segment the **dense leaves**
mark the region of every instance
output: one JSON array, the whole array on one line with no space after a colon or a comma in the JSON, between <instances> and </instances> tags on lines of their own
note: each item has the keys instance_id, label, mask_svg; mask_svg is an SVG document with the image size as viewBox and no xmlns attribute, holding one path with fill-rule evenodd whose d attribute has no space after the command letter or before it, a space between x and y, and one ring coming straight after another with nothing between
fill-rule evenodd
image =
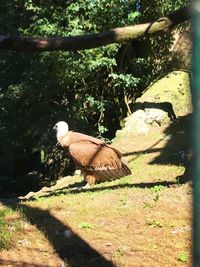
<instances>
[{"instance_id":1,"label":"dense leaves","mask_svg":"<svg viewBox=\"0 0 200 267\"><path fill-rule=\"evenodd\" d=\"M59 120L66 120L69 124L71 129L82 131L86 133L112 138L116 130L122 125L123 119L131 110L131 105L144 89L159 72L164 63L161 59L168 51L171 36L167 35L148 40L144 39L121 45L116 44L96 49L73 53L67 52L54 52L35 54L25 54L13 52L1 52L0 63L1 68L0 77L0 104L1 110L0 117L0 152L3 159L0 169L6 174L22 175L36 167L29 163L31 155L36 155L34 162L39 160L41 150L45 163L51 166L55 153L53 153L56 142L52 127ZM32 36L69 36L103 31L111 28L150 21L184 5L189 1L172 1L100 0L55 1L47 0L15 0L11 1L1 0L0 7L0 34L17 34ZM37 164L37 168L42 166Z\"/></svg>"}]
</instances>

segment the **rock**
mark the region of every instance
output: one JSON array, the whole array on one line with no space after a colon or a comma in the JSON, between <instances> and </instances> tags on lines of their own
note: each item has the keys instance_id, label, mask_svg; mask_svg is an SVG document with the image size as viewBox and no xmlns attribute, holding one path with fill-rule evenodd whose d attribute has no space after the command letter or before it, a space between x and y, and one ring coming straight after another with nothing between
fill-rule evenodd
<instances>
[{"instance_id":1,"label":"rock","mask_svg":"<svg viewBox=\"0 0 200 267\"><path fill-rule=\"evenodd\" d=\"M107 242L106 244L105 242L105 246L109 247L113 245L111 242Z\"/></svg>"},{"instance_id":2,"label":"rock","mask_svg":"<svg viewBox=\"0 0 200 267\"><path fill-rule=\"evenodd\" d=\"M173 71L161 79L152 84L141 97L136 100L136 109L138 105L143 105L144 109L161 109L166 112L171 116L171 112L178 116L182 116L187 114L192 111L191 97L190 88L190 81L188 72L180 71Z\"/></svg>"},{"instance_id":3,"label":"rock","mask_svg":"<svg viewBox=\"0 0 200 267\"><path fill-rule=\"evenodd\" d=\"M81 170L77 169L76 171L75 169L74 175L79 175L80 177L81 173Z\"/></svg>"},{"instance_id":4,"label":"rock","mask_svg":"<svg viewBox=\"0 0 200 267\"><path fill-rule=\"evenodd\" d=\"M140 133L145 134L149 131L149 129L146 122L147 116L146 112L143 110L138 110L135 112L130 116L126 119L125 126L126 132L130 135L131 133L138 134Z\"/></svg>"},{"instance_id":5,"label":"rock","mask_svg":"<svg viewBox=\"0 0 200 267\"><path fill-rule=\"evenodd\" d=\"M71 230L65 230L64 233L64 235L66 238L70 238L73 234Z\"/></svg>"},{"instance_id":6,"label":"rock","mask_svg":"<svg viewBox=\"0 0 200 267\"><path fill-rule=\"evenodd\" d=\"M27 200L31 198L36 195L36 192L31 192L33 191L29 192L27 195L23 196L20 196L19 199L22 200Z\"/></svg>"},{"instance_id":7,"label":"rock","mask_svg":"<svg viewBox=\"0 0 200 267\"><path fill-rule=\"evenodd\" d=\"M135 104L133 106L133 112L130 116L125 119L125 126L123 130L117 131L116 136L118 138L125 136L123 135L129 136L141 134L148 134L148 133L152 127L158 127L164 125L168 125L172 122L176 121L179 116L183 116L188 114L192 112L192 108L190 88L189 75L187 72L181 71L173 71L161 79L152 84L141 97L137 99Z\"/></svg>"}]
</instances>

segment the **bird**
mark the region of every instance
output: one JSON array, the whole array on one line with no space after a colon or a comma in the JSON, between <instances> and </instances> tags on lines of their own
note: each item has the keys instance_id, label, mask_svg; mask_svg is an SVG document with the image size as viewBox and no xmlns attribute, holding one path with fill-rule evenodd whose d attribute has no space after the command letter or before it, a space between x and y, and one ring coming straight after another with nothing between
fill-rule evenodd
<instances>
[{"instance_id":1,"label":"bird","mask_svg":"<svg viewBox=\"0 0 200 267\"><path fill-rule=\"evenodd\" d=\"M75 163L76 168L80 170L86 184L83 188L89 188L95 184L106 181L121 178L125 176L131 175L131 171L126 162L122 158L122 153L109 144L98 138L78 132L73 131L69 131L68 123L64 121L60 121L55 124L53 128L56 132L56 136L58 144L65 150Z\"/></svg>"}]
</instances>

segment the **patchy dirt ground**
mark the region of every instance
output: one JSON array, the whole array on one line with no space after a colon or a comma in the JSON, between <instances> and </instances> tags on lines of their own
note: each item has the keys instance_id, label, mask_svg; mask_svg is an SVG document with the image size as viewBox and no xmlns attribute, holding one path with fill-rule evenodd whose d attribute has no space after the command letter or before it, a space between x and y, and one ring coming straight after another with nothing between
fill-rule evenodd
<instances>
[{"instance_id":1,"label":"patchy dirt ground","mask_svg":"<svg viewBox=\"0 0 200 267\"><path fill-rule=\"evenodd\" d=\"M93 266L97 267L106 266L158 267L191 266L191 204L192 188L190 183L181 183L179 178L184 172L185 151L187 151L189 142L186 134L187 118L181 118L175 125L166 127L155 127L147 136L129 136L114 140L114 145L124 153L124 157L128 162L132 170L132 175L115 181L99 184L88 190L83 191L72 189L80 184L81 180L80 176L66 177L59 180L56 185L28 195L19 202L3 200L1 210L8 206L14 209L21 207L23 217L23 227L15 237L11 249L0 251L0 266L76 266Z\"/></svg>"}]
</instances>

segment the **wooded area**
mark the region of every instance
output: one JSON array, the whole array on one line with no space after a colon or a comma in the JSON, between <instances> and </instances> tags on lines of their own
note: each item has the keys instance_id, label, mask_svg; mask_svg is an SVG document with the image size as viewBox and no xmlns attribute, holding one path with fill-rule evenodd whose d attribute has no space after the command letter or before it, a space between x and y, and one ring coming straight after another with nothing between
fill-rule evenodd
<instances>
[{"instance_id":1,"label":"wooded area","mask_svg":"<svg viewBox=\"0 0 200 267\"><path fill-rule=\"evenodd\" d=\"M18 0L12 1L2 0L0 4L0 51L1 55L0 60L1 71L0 76L0 105L1 109L0 120L0 168L2 177L25 177L32 171L43 173L52 179L57 178L60 174L72 171L74 167L70 162L62 161L62 153L56 145L56 141L51 128L58 120L64 120L68 122L71 129L102 137L110 140L114 137L116 130L123 126L125 117L131 112L136 98L140 96L150 83L170 70L180 68L179 57L174 58L172 49L177 42L176 35L180 36L185 32L190 33L190 25L188 21L193 15L188 1L140 1L104 0L50 1ZM44 53L20 53L22 52L46 52Z\"/></svg>"}]
</instances>

